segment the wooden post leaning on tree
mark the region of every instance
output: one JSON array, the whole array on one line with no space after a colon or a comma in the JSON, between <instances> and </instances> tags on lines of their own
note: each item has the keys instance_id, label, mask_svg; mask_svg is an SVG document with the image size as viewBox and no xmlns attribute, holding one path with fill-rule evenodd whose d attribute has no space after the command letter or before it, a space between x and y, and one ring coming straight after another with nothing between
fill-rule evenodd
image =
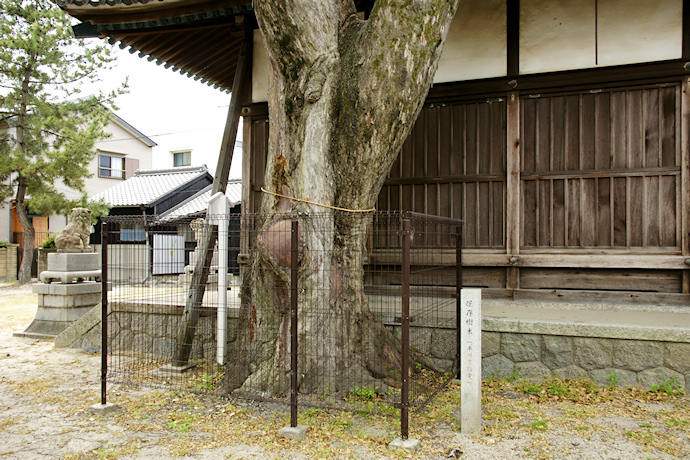
<instances>
[{"instance_id":1,"label":"wooden post leaning on tree","mask_svg":"<svg viewBox=\"0 0 690 460\"><path fill-rule=\"evenodd\" d=\"M249 79L251 66L251 55L253 35L252 31L248 29L241 47L232 88L232 94L227 116L220 153L212 187L211 195L221 192L225 193L235 144L246 84ZM175 367L185 366L188 362L204 295L215 244L217 240L217 229L212 228L203 233L201 241L201 252L205 255L197 259L194 269L182 318L177 344L177 351L172 363Z\"/></svg>"}]
</instances>

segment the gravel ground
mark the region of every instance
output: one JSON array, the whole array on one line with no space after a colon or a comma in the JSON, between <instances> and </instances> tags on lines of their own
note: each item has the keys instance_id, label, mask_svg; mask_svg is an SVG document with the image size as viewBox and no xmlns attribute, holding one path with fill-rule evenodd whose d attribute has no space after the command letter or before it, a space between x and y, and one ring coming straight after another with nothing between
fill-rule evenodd
<instances>
[{"instance_id":1,"label":"gravel ground","mask_svg":"<svg viewBox=\"0 0 690 460\"><path fill-rule=\"evenodd\" d=\"M439 397L431 410L411 418L411 436L423 441L419 452L389 451L386 446L397 434L396 420L384 417L307 409L300 416L300 422L311 426L306 439L299 442L277 437L277 430L287 422L285 408L258 404L238 405L221 399L142 388L109 387L109 400L120 405L120 412L103 416L90 413L89 406L99 401L100 357L77 350L55 349L51 341L14 337L12 333L24 330L36 313L36 297L28 287L0 286L0 457L13 459L56 458L172 458L186 456L197 458L428 458L438 459L451 457L475 459L535 458L602 459L690 458L690 411L687 398L618 390L595 394L590 401L551 396L547 390L526 393L519 382L494 382L485 387L483 404L485 427L479 436L464 436L457 431L459 388L451 388Z\"/></svg>"}]
</instances>

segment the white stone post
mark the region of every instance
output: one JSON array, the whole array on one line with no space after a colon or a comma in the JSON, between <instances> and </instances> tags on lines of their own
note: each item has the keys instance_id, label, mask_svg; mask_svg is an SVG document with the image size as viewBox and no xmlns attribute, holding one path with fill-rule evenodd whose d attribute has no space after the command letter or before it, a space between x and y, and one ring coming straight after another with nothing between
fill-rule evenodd
<instances>
[{"instance_id":1,"label":"white stone post","mask_svg":"<svg viewBox=\"0 0 690 460\"><path fill-rule=\"evenodd\" d=\"M461 433L466 434L476 434L482 429L481 397L481 290L464 288L461 291L461 335L461 347L460 353L461 359Z\"/></svg>"},{"instance_id":2,"label":"white stone post","mask_svg":"<svg viewBox=\"0 0 690 460\"><path fill-rule=\"evenodd\" d=\"M211 197L209 201L207 214L210 223L218 224L218 282L217 331L216 335L217 341L217 364L224 365L225 350L227 338L227 282L228 260L227 256L228 248L228 238L229 216L230 208L228 200L222 192L218 192Z\"/></svg>"}]
</instances>

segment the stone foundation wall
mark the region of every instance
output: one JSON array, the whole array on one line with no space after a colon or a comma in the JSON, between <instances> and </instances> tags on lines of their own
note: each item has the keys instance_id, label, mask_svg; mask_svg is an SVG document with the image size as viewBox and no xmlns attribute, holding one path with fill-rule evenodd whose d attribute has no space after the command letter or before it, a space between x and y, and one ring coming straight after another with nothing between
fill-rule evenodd
<instances>
[{"instance_id":1,"label":"stone foundation wall","mask_svg":"<svg viewBox=\"0 0 690 460\"><path fill-rule=\"evenodd\" d=\"M603 387L615 382L622 387L635 386L649 388L653 385L675 382L678 387L690 395L690 341L644 340L625 338L607 338L525 332L513 332L515 325L510 321L501 322L494 319L485 319L482 337L482 375L483 379L516 376L533 381L554 377L569 379L587 378ZM124 304L113 306L109 324L109 341L114 352L120 350L158 357L171 357L175 350L177 333L183 308ZM422 325L410 327L411 346L414 352L427 356L440 368L448 372L454 369L456 342L455 330L451 327ZM216 323L216 309L202 309L192 349L192 359L211 362L215 359L216 349L215 333ZM100 324L93 323L100 313L94 311L90 320L93 327L84 328L79 339L60 346L80 347L89 352L100 352ZM236 311L230 310L231 316L228 320L229 342L235 341L237 324ZM399 336L400 326L389 322L388 329ZM548 329L549 324L539 324L533 328ZM573 325L573 330L582 335L582 330ZM618 332L609 330L614 337ZM623 335L632 333L626 329Z\"/></svg>"},{"instance_id":2,"label":"stone foundation wall","mask_svg":"<svg viewBox=\"0 0 690 460\"><path fill-rule=\"evenodd\" d=\"M130 308L120 310L116 307L111 314L109 321L109 342L113 352L124 351L156 357L170 357L174 355L177 344L177 334L179 330L182 308L155 308L160 311L155 313L136 311ZM197 325L197 332L194 337L190 359L213 362L216 357L216 309L210 309L202 312ZM233 331L236 327L236 318L228 318L228 331Z\"/></svg>"},{"instance_id":3,"label":"stone foundation wall","mask_svg":"<svg viewBox=\"0 0 690 460\"><path fill-rule=\"evenodd\" d=\"M673 382L690 395L690 343L653 340L641 340L489 331L482 332L482 379L516 376L532 381L539 381L553 377L574 380L586 377L600 386L607 386L615 382L622 387L637 386L648 389L653 385ZM410 331L411 347L432 359L442 370L452 371L456 347L455 330L447 328L417 327L411 326ZM394 332L399 335L399 326L389 326Z\"/></svg>"},{"instance_id":4,"label":"stone foundation wall","mask_svg":"<svg viewBox=\"0 0 690 460\"><path fill-rule=\"evenodd\" d=\"M684 343L626 339L619 339L494 332L484 332L482 339L482 375L484 379L509 376L515 374L531 380L539 380L552 377L567 379L589 378L599 386L609 385L614 382L623 387L637 386L645 388L664 383L676 382L678 388L690 393L690 344Z\"/></svg>"}]
</instances>

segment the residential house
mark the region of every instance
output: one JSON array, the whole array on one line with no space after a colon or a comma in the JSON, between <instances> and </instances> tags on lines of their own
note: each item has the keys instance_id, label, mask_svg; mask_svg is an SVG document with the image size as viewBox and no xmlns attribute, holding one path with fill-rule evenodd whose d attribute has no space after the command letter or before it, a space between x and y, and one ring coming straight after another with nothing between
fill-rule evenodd
<instances>
[{"instance_id":1,"label":"residential house","mask_svg":"<svg viewBox=\"0 0 690 460\"><path fill-rule=\"evenodd\" d=\"M188 226L169 226L161 228L157 220L158 216L177 208L183 203L187 202L210 188L213 179L206 166L196 167L182 167L159 170L137 170L134 176L92 197L95 201L101 199L111 205L110 215L123 216L117 228L110 228L108 232L112 257L124 258L133 267L127 273L131 280L142 280L153 275L182 273L185 263L185 241L194 239ZM94 244L101 245L101 224L99 221L93 238Z\"/></svg>"},{"instance_id":2,"label":"residential house","mask_svg":"<svg viewBox=\"0 0 690 460\"><path fill-rule=\"evenodd\" d=\"M97 154L89 164L88 169L92 176L84 180L85 190L88 196L93 196L133 176L136 170L140 168L147 169L151 167L152 155L152 149L157 144L116 114L112 113L111 121L105 126L104 131L111 136L96 143ZM22 240L23 230L18 220L14 206L10 203L0 209L0 240L13 242L21 244ZM36 234L36 242L37 247L49 234L60 231L67 224L67 217L62 215L44 216L30 215ZM56 184L56 188L62 192L70 199L79 198L82 193L61 184Z\"/></svg>"}]
</instances>

